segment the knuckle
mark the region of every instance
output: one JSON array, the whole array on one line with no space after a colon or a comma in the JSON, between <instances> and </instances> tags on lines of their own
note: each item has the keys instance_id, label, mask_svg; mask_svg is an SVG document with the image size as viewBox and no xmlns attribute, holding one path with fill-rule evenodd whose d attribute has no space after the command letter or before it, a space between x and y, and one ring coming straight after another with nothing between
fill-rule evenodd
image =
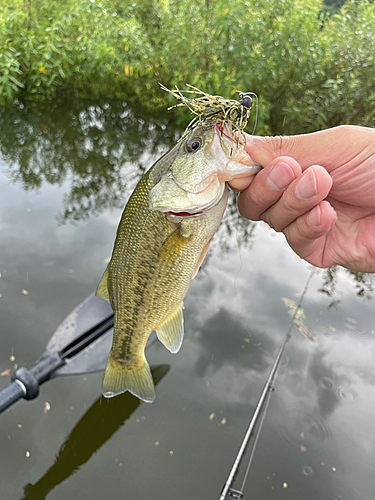
<instances>
[{"instance_id":1,"label":"knuckle","mask_svg":"<svg viewBox=\"0 0 375 500\"><path fill-rule=\"evenodd\" d=\"M261 189L258 190L253 190L251 193L251 200L254 206L258 209L264 208L268 206L269 204L265 199L265 197Z\"/></svg>"},{"instance_id":2,"label":"knuckle","mask_svg":"<svg viewBox=\"0 0 375 500\"><path fill-rule=\"evenodd\" d=\"M288 155L293 151L295 144L296 140L294 136L276 136L274 137L273 138L273 146L274 150L277 155L282 156Z\"/></svg>"},{"instance_id":3,"label":"knuckle","mask_svg":"<svg viewBox=\"0 0 375 500\"><path fill-rule=\"evenodd\" d=\"M268 224L270 228L277 232L280 232L284 229L281 227L274 221L268 215L266 211L259 216L259 220L261 220Z\"/></svg>"}]
</instances>

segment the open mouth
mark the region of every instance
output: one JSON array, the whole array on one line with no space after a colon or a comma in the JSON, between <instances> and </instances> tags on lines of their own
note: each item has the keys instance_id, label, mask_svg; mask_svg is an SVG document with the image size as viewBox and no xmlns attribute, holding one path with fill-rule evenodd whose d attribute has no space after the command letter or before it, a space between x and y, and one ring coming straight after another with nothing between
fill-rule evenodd
<instances>
[{"instance_id":1,"label":"open mouth","mask_svg":"<svg viewBox=\"0 0 375 500\"><path fill-rule=\"evenodd\" d=\"M183 217L190 217L199 215L203 213L204 212L196 212L192 213L188 212L174 212L170 211L167 213L174 216Z\"/></svg>"},{"instance_id":2,"label":"open mouth","mask_svg":"<svg viewBox=\"0 0 375 500\"><path fill-rule=\"evenodd\" d=\"M229 136L228 134L224 132L225 128L222 122L217 125L217 129L220 134L220 135L224 136L229 139L232 140L233 140L233 137Z\"/></svg>"}]
</instances>

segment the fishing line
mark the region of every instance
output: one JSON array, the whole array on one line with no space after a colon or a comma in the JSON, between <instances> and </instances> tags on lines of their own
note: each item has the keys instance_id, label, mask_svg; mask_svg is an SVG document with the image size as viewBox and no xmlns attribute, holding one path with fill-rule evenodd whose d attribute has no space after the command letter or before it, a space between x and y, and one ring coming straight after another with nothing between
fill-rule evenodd
<instances>
[{"instance_id":1,"label":"fishing line","mask_svg":"<svg viewBox=\"0 0 375 500\"><path fill-rule=\"evenodd\" d=\"M291 333L297 313L300 308L303 299L306 293L310 281L315 272L313 268L308 278L292 319L290 326L286 334L283 342L272 366L268 377L250 422L246 433L232 467L227 480L219 497L219 500L224 500L228 494L235 498L241 498L244 496L243 491L250 469L251 464L255 451L255 449L263 423L268 405L269 397L270 393L273 389L271 385L276 374L276 372L286 345L291 337ZM241 486L241 490L234 490L231 486L235 475L239 467L242 458L251 435L258 417L263 408L265 402L263 415L259 425L253 448L245 474L245 477Z\"/></svg>"},{"instance_id":2,"label":"fishing line","mask_svg":"<svg viewBox=\"0 0 375 500\"><path fill-rule=\"evenodd\" d=\"M271 388L272 390L274 389L270 387L269 391L268 392L268 396L265 403L264 408L257 432L255 438L253 446L247 467L245 473L243 481L239 492L243 492L247 479L255 452L261 432L270 400Z\"/></svg>"}]
</instances>

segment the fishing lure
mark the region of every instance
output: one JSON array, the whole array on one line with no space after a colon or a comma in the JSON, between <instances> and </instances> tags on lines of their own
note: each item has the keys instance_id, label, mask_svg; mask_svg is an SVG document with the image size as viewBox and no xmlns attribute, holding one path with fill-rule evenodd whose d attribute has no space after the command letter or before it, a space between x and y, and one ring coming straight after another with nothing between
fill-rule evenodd
<instances>
[{"instance_id":1,"label":"fishing lure","mask_svg":"<svg viewBox=\"0 0 375 500\"><path fill-rule=\"evenodd\" d=\"M253 102L252 95L256 100L256 124L258 108L258 99L256 94L251 92L244 93L239 91L239 100L230 99L226 99L221 96L213 95L208 94L191 85L187 84L185 85L193 90L187 90L181 91L177 86L171 91L159 82L160 87L165 91L170 93L181 102L169 108L169 110L180 106L186 106L192 113L196 115L188 125L181 139L185 137L193 128L200 124L211 121L222 122L222 132L226 124L232 133L233 139L239 146L239 143L246 144L246 137L244 131L248 121ZM198 97L189 98L182 93L187 93L194 94ZM241 135L243 139L241 142Z\"/></svg>"}]
</instances>

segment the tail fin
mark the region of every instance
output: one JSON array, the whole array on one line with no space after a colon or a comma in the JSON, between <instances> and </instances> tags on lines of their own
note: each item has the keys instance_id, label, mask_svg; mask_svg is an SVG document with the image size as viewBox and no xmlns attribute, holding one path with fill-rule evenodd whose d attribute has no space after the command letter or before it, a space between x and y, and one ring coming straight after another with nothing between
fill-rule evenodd
<instances>
[{"instance_id":1,"label":"tail fin","mask_svg":"<svg viewBox=\"0 0 375 500\"><path fill-rule=\"evenodd\" d=\"M152 378L149 366L145 358L144 354L135 362L127 365L122 363L113 357L111 352L108 357L103 382L102 392L104 396L108 398L115 396L124 392L128 391L143 401L151 403L155 398L154 384Z\"/></svg>"}]
</instances>

